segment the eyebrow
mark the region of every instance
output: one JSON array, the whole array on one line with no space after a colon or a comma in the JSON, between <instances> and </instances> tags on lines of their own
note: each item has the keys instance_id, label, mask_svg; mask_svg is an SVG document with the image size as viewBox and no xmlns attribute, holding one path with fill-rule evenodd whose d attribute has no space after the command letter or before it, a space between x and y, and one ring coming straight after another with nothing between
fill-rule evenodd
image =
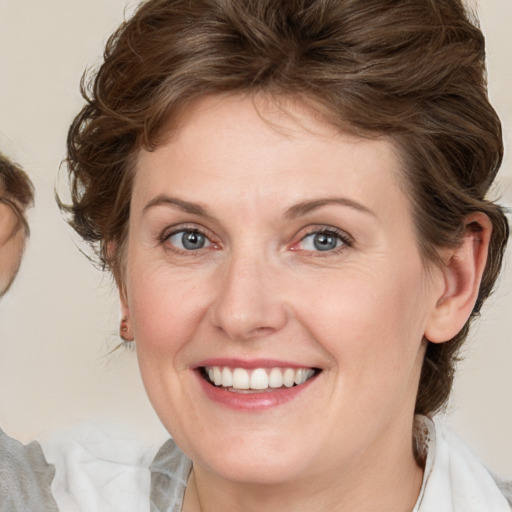
<instances>
[{"instance_id":1,"label":"eyebrow","mask_svg":"<svg viewBox=\"0 0 512 512\"><path fill-rule=\"evenodd\" d=\"M359 203L350 199L341 197L330 197L326 198L322 198L301 202L286 209L284 215L285 218L291 219L299 217L324 206L334 204L349 207L361 212L374 216L376 215L371 210ZM213 218L207 209L196 203L163 194L154 198L144 206L143 211L144 212L153 207L160 206L168 206L179 209L183 212L209 218Z\"/></svg>"},{"instance_id":2,"label":"eyebrow","mask_svg":"<svg viewBox=\"0 0 512 512\"><path fill-rule=\"evenodd\" d=\"M159 195L153 199L148 203L144 206L143 211L144 212L153 207L158 206L168 206L173 207L188 213L200 216L207 217L211 217L211 216L206 209L198 204L174 197L166 195Z\"/></svg>"},{"instance_id":3,"label":"eyebrow","mask_svg":"<svg viewBox=\"0 0 512 512\"><path fill-rule=\"evenodd\" d=\"M365 213L375 217L375 213L363 205L350 199L342 197L329 197L327 198L322 198L301 202L288 208L285 212L285 218L294 218L299 217L319 208L332 204L344 206L352 208L363 213Z\"/></svg>"}]
</instances>

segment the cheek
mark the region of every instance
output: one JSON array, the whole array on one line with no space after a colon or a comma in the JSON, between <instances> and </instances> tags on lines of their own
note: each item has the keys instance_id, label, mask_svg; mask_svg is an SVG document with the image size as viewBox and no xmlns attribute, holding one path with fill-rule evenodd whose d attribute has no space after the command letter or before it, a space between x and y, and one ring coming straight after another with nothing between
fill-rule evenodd
<instances>
[{"instance_id":1,"label":"cheek","mask_svg":"<svg viewBox=\"0 0 512 512\"><path fill-rule=\"evenodd\" d=\"M301 321L331 355L341 367L350 368L361 374L367 369L376 375L382 372L403 371L404 365L409 366L415 359L423 337L426 314L426 309L421 299L423 274L420 266L403 267L399 268L390 267L384 272L383 267L377 272L372 272L367 268L354 268L335 279L329 279L310 287L307 294L296 290L295 297L303 297L302 306L298 308Z\"/></svg>"},{"instance_id":2,"label":"cheek","mask_svg":"<svg viewBox=\"0 0 512 512\"><path fill-rule=\"evenodd\" d=\"M0 203L0 247L7 243L15 237L16 231L23 231L23 229L20 229L20 221L17 216L11 208L4 203Z\"/></svg>"},{"instance_id":3,"label":"cheek","mask_svg":"<svg viewBox=\"0 0 512 512\"><path fill-rule=\"evenodd\" d=\"M24 246L24 240L25 234L21 229L20 233L13 236L6 242L2 245L0 243L0 255L1 259L0 264L0 294L8 286L16 274L20 264Z\"/></svg>"},{"instance_id":4,"label":"cheek","mask_svg":"<svg viewBox=\"0 0 512 512\"><path fill-rule=\"evenodd\" d=\"M140 373L149 398L154 408L164 424L169 428L176 424L176 419L171 420L170 413L180 407L182 397L187 397L191 392L188 385L190 357L187 352L197 336L198 328L207 309L199 282L190 275L178 275L163 269L146 265L138 272L135 266L131 275L137 279L127 278L128 302L135 340Z\"/></svg>"},{"instance_id":5,"label":"cheek","mask_svg":"<svg viewBox=\"0 0 512 512\"><path fill-rule=\"evenodd\" d=\"M139 273L135 267L133 275L138 277L128 283L128 301L131 319L133 323L134 335L138 345L147 353L152 353L157 356L165 353L174 353L193 336L195 330L206 310L205 294L201 292L200 278L181 273L181 276L164 268L159 269L147 267Z\"/></svg>"}]
</instances>

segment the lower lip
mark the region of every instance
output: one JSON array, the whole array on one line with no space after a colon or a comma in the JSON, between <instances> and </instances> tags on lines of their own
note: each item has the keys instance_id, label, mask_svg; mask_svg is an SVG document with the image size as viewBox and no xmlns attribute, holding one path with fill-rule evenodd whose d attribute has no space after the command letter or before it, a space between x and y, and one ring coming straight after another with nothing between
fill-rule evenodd
<instances>
[{"instance_id":1,"label":"lower lip","mask_svg":"<svg viewBox=\"0 0 512 512\"><path fill-rule=\"evenodd\" d=\"M251 393L241 393L230 391L224 388L212 385L203 378L198 371L195 371L196 375L199 380L202 387L208 398L215 402L219 403L232 409L250 411L259 411L269 409L286 403L298 397L302 392L306 390L318 376L313 377L303 384L289 388L283 388L266 392L262 391Z\"/></svg>"}]
</instances>

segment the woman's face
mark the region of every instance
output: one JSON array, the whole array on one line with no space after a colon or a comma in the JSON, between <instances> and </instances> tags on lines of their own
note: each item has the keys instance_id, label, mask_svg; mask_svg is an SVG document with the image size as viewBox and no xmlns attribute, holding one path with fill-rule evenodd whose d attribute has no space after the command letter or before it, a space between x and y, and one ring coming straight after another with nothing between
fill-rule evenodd
<instances>
[{"instance_id":1,"label":"woman's face","mask_svg":"<svg viewBox=\"0 0 512 512\"><path fill-rule=\"evenodd\" d=\"M6 292L15 277L19 267L23 251L26 234L25 230L19 217L14 208L14 203L8 202L0 201L0 296Z\"/></svg>"},{"instance_id":2,"label":"woman's face","mask_svg":"<svg viewBox=\"0 0 512 512\"><path fill-rule=\"evenodd\" d=\"M411 454L411 425L423 353L422 338L443 288L442 275L435 270L427 274L417 248L409 201L399 184L400 162L390 141L367 140L334 131L299 104L287 100L284 110L260 100L257 112L251 99L240 96L204 97L189 108L177 132L153 152L142 151L137 164L130 215L123 306L133 326L142 378L153 406L174 439L199 467L231 480L269 483L294 480L325 472L338 475L340 470L387 460L401 450Z\"/></svg>"}]
</instances>

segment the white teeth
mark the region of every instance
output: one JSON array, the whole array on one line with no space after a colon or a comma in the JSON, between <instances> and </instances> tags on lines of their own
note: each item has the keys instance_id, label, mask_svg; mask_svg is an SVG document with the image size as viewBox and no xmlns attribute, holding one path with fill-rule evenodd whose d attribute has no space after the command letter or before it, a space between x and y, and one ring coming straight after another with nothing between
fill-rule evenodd
<instances>
[{"instance_id":1,"label":"white teeth","mask_svg":"<svg viewBox=\"0 0 512 512\"><path fill-rule=\"evenodd\" d=\"M298 385L302 384L311 378L314 374L314 370L312 369L301 369L296 372L295 377L295 384Z\"/></svg>"},{"instance_id":2,"label":"white teeth","mask_svg":"<svg viewBox=\"0 0 512 512\"><path fill-rule=\"evenodd\" d=\"M236 368L233 372L233 382L232 387L239 389L250 389L250 385L249 376L248 372L244 369L240 368Z\"/></svg>"},{"instance_id":3,"label":"white teeth","mask_svg":"<svg viewBox=\"0 0 512 512\"><path fill-rule=\"evenodd\" d=\"M283 375L283 380L284 386L288 387L292 387L294 385L295 381L295 372L293 369L289 368L287 369L286 369Z\"/></svg>"},{"instance_id":4,"label":"white teeth","mask_svg":"<svg viewBox=\"0 0 512 512\"><path fill-rule=\"evenodd\" d=\"M269 377L269 386L272 388L279 388L283 386L283 376L282 372L280 368L273 368L270 370Z\"/></svg>"},{"instance_id":5,"label":"white teeth","mask_svg":"<svg viewBox=\"0 0 512 512\"><path fill-rule=\"evenodd\" d=\"M265 390L269 388L276 389L284 387L290 388L295 385L299 385L303 384L315 375L315 371L311 368L282 368L276 367L268 369L262 368L251 370L247 370L243 368L236 368L213 366L211 367L206 367L205 371L211 382L218 386L235 390Z\"/></svg>"},{"instance_id":6,"label":"white teeth","mask_svg":"<svg viewBox=\"0 0 512 512\"><path fill-rule=\"evenodd\" d=\"M220 384L224 387L229 387L233 386L233 375L230 369L226 367L225 366L222 370L222 384Z\"/></svg>"},{"instance_id":7,"label":"white teeth","mask_svg":"<svg viewBox=\"0 0 512 512\"><path fill-rule=\"evenodd\" d=\"M299 385L304 383L314 376L315 372L312 368L303 370L303 373L301 381L297 384Z\"/></svg>"},{"instance_id":8,"label":"white teeth","mask_svg":"<svg viewBox=\"0 0 512 512\"><path fill-rule=\"evenodd\" d=\"M222 383L222 373L220 368L218 367L214 367L213 376L214 377L213 380L215 384L215 385L220 386Z\"/></svg>"},{"instance_id":9,"label":"white teeth","mask_svg":"<svg viewBox=\"0 0 512 512\"><path fill-rule=\"evenodd\" d=\"M269 388L269 378L267 373L265 369L260 368L253 371L250 378L250 388L256 390L261 390Z\"/></svg>"}]
</instances>

